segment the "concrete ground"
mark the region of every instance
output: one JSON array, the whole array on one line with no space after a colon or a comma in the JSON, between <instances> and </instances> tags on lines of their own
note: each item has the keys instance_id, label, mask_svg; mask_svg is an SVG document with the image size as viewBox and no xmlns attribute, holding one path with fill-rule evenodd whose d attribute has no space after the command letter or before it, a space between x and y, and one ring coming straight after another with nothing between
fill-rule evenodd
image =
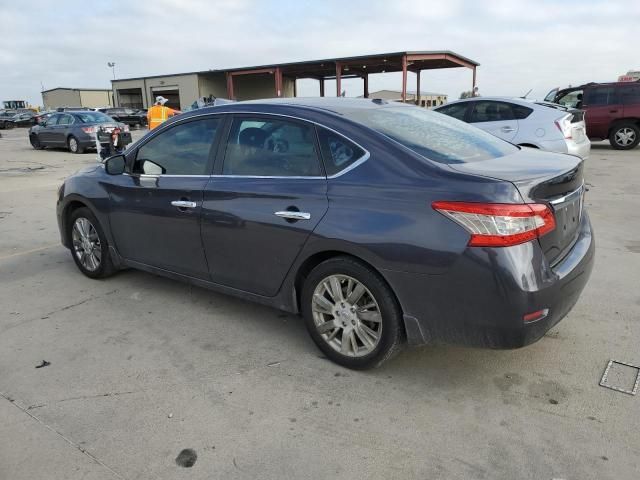
<instances>
[{"instance_id":1,"label":"concrete ground","mask_svg":"<svg viewBox=\"0 0 640 480\"><path fill-rule=\"evenodd\" d=\"M23 128L0 133L0 479L316 479L331 478L410 479L638 479L640 470L640 398L597 385L610 358L640 365L640 149L625 153L611 150L607 143L595 143L585 171L589 189L587 202L597 237L597 263L590 282L572 313L536 344L517 351L493 351L452 347L430 347L408 350L380 369L366 372L348 371L321 357L298 317L137 271L127 271L100 282L83 277L60 242L55 219L55 191L65 177L83 165L96 161L95 154L73 155L63 151L33 151ZM175 460L183 449L192 449L198 457L191 469L178 466ZM630 383L630 375L612 373L612 382ZM180 458L193 461L188 451ZM36 368L44 359L51 365Z\"/></svg>"}]
</instances>

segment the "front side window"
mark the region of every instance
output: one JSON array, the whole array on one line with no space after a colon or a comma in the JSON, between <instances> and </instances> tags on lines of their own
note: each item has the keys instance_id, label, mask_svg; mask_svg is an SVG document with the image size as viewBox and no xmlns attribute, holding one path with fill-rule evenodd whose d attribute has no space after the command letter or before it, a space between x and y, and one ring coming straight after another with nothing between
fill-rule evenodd
<instances>
[{"instance_id":1,"label":"front side window","mask_svg":"<svg viewBox=\"0 0 640 480\"><path fill-rule=\"evenodd\" d=\"M235 118L232 124L226 149L223 167L223 174L227 175L280 177L303 176L317 176L321 175L319 159L315 144L313 126L303 123L257 118Z\"/></svg>"},{"instance_id":2,"label":"front side window","mask_svg":"<svg viewBox=\"0 0 640 480\"><path fill-rule=\"evenodd\" d=\"M441 113L460 120L464 120L465 114L468 106L468 102L460 102L462 103L457 103L446 106L438 109L437 112Z\"/></svg>"},{"instance_id":3,"label":"front side window","mask_svg":"<svg viewBox=\"0 0 640 480\"><path fill-rule=\"evenodd\" d=\"M594 87L586 90L584 100L584 104L589 106L606 105L611 105L616 103L615 96L615 89L612 87Z\"/></svg>"},{"instance_id":4,"label":"front side window","mask_svg":"<svg viewBox=\"0 0 640 480\"><path fill-rule=\"evenodd\" d=\"M450 164L480 161L504 156L517 152L518 148L480 129L432 111L410 106L390 106L373 109L356 109L343 111L345 116L383 134L426 158L437 162Z\"/></svg>"},{"instance_id":5,"label":"front side window","mask_svg":"<svg viewBox=\"0 0 640 480\"><path fill-rule=\"evenodd\" d=\"M327 176L331 176L336 174L345 169L363 157L366 153L363 149L353 143L340 135L334 133L325 129L319 129L319 138Z\"/></svg>"},{"instance_id":6,"label":"front side window","mask_svg":"<svg viewBox=\"0 0 640 480\"><path fill-rule=\"evenodd\" d=\"M161 173L168 175L209 175L209 164L210 152L220 120L215 118L209 118L176 125L162 132L138 149L133 173Z\"/></svg>"}]
</instances>

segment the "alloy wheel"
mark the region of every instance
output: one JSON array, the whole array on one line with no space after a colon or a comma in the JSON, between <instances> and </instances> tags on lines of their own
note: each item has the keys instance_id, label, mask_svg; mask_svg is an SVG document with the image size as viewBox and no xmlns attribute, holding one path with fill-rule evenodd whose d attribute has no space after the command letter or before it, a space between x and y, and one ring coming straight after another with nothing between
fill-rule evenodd
<instances>
[{"instance_id":1,"label":"alloy wheel","mask_svg":"<svg viewBox=\"0 0 640 480\"><path fill-rule=\"evenodd\" d=\"M100 267L102 256L102 251L100 239L97 231L93 224L85 217L80 217L75 220L72 231L72 242L75 255L82 266L89 271L94 272Z\"/></svg>"},{"instance_id":2,"label":"alloy wheel","mask_svg":"<svg viewBox=\"0 0 640 480\"><path fill-rule=\"evenodd\" d=\"M354 278L344 275L331 275L322 280L315 288L312 299L312 310L313 318L317 331L325 342L333 349L340 354L351 357L360 357L372 353L380 342L382 331L382 317L378 303L372 293L360 282Z\"/></svg>"},{"instance_id":3,"label":"alloy wheel","mask_svg":"<svg viewBox=\"0 0 640 480\"><path fill-rule=\"evenodd\" d=\"M73 153L77 152L78 150L78 143L76 139L72 137L69 140L69 150Z\"/></svg>"},{"instance_id":4,"label":"alloy wheel","mask_svg":"<svg viewBox=\"0 0 640 480\"><path fill-rule=\"evenodd\" d=\"M636 139L636 133L633 128L625 127L619 129L615 134L615 141L618 145L623 146L627 146L632 144Z\"/></svg>"}]
</instances>

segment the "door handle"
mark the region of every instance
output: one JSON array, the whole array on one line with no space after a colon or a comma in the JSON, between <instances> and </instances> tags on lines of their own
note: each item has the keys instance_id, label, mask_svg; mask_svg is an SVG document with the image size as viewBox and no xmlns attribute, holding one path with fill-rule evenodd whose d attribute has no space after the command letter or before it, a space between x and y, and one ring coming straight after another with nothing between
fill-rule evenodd
<instances>
[{"instance_id":1,"label":"door handle","mask_svg":"<svg viewBox=\"0 0 640 480\"><path fill-rule=\"evenodd\" d=\"M177 200L175 201L171 201L171 205L180 208L184 209L189 208L194 208L198 205L197 204L196 202L181 200Z\"/></svg>"},{"instance_id":2,"label":"door handle","mask_svg":"<svg viewBox=\"0 0 640 480\"><path fill-rule=\"evenodd\" d=\"M502 132L507 133L513 132L515 129L509 126L505 126L500 129Z\"/></svg>"},{"instance_id":3,"label":"door handle","mask_svg":"<svg viewBox=\"0 0 640 480\"><path fill-rule=\"evenodd\" d=\"M287 210L285 211L278 211L274 212L274 215L289 220L309 220L311 217L311 213Z\"/></svg>"}]
</instances>

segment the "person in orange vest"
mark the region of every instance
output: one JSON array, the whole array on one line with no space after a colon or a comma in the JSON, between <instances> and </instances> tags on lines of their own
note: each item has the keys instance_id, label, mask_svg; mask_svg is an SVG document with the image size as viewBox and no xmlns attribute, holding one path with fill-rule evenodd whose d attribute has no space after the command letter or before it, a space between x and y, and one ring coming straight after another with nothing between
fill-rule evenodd
<instances>
[{"instance_id":1,"label":"person in orange vest","mask_svg":"<svg viewBox=\"0 0 640 480\"><path fill-rule=\"evenodd\" d=\"M148 109L147 116L148 126L151 131L165 121L171 116L181 113L180 111L169 108L163 105L169 100L161 96L158 96L155 103L152 107Z\"/></svg>"}]
</instances>

